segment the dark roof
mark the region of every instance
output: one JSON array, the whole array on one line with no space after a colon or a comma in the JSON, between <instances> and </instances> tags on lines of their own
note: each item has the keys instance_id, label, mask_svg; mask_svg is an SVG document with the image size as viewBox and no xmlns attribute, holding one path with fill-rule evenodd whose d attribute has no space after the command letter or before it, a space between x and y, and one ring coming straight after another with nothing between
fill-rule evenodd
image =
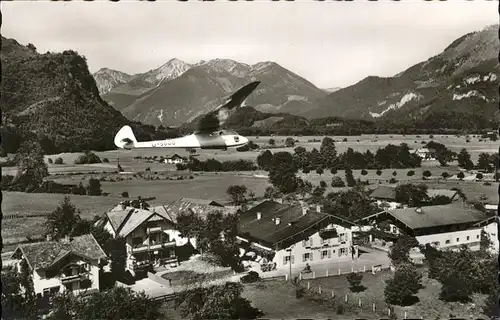
<instances>
[{"instance_id":1,"label":"dark roof","mask_svg":"<svg viewBox=\"0 0 500 320\"><path fill-rule=\"evenodd\" d=\"M319 223L330 219L330 215L309 210L303 215L303 208L299 205L284 205L270 201L266 201L246 212L240 213L240 219L239 232L241 237L249 236L252 240L256 240L268 245L273 246L303 232L305 238L317 232L316 228L311 228ZM257 212L261 212L261 218L257 220ZM275 218L280 218L280 223L276 225Z\"/></svg>"},{"instance_id":2,"label":"dark roof","mask_svg":"<svg viewBox=\"0 0 500 320\"><path fill-rule=\"evenodd\" d=\"M384 210L389 214L407 226L412 229L426 228L440 226L457 224L472 223L482 221L488 218L486 214L463 203L452 203L452 204L433 206L427 206L419 208L411 208L388 210ZM361 219L365 220L380 214L380 213ZM420 209L420 213L416 211Z\"/></svg>"},{"instance_id":3,"label":"dark roof","mask_svg":"<svg viewBox=\"0 0 500 320\"><path fill-rule=\"evenodd\" d=\"M20 255L24 256L31 268L36 269L44 268L45 269L50 267L65 257L70 254L75 254L83 258L91 260L99 260L107 257L105 253L96 240L93 235L89 234L75 237L68 243L53 241L24 244L17 247L12 257L20 257Z\"/></svg>"},{"instance_id":4,"label":"dark roof","mask_svg":"<svg viewBox=\"0 0 500 320\"><path fill-rule=\"evenodd\" d=\"M382 199L395 200L396 196L396 194L395 187L389 186L379 186L372 191L370 195L371 198L380 199Z\"/></svg>"},{"instance_id":5,"label":"dark roof","mask_svg":"<svg viewBox=\"0 0 500 320\"><path fill-rule=\"evenodd\" d=\"M213 200L204 199L190 198L185 197L180 199L182 200L180 201L189 202L195 204L208 205L215 206L224 207L223 205Z\"/></svg>"}]
</instances>

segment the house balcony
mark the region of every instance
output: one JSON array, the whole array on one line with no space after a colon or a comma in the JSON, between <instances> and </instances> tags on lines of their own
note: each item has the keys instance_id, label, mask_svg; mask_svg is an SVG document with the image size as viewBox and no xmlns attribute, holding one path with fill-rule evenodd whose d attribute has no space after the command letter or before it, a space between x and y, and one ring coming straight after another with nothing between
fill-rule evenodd
<instances>
[{"instance_id":1,"label":"house balcony","mask_svg":"<svg viewBox=\"0 0 500 320\"><path fill-rule=\"evenodd\" d=\"M132 248L132 253L138 253L152 251L158 250L164 248L175 247L177 242L173 241L169 241L167 242L155 244L149 244L147 243L138 245Z\"/></svg>"},{"instance_id":2,"label":"house balcony","mask_svg":"<svg viewBox=\"0 0 500 320\"><path fill-rule=\"evenodd\" d=\"M89 279L89 277L88 273L79 273L81 274L74 275L70 275L68 276L62 275L60 279L61 279L61 283L65 285L66 284L77 282L84 280Z\"/></svg>"}]
</instances>

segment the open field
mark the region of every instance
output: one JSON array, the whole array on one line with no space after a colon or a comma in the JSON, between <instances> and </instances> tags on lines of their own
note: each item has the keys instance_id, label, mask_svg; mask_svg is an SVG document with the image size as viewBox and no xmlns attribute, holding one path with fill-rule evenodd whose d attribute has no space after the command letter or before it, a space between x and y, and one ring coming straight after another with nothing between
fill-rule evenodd
<instances>
[{"instance_id":1,"label":"open field","mask_svg":"<svg viewBox=\"0 0 500 320\"><path fill-rule=\"evenodd\" d=\"M302 280L301 285L307 289L307 282L310 281L310 289L303 298L296 299L294 288L291 284L282 280L267 281L255 284L246 285L243 296L251 301L254 306L263 310L266 318L323 318L350 319L354 317L368 319L378 319L387 317L387 309L383 309L385 305L384 298L385 280L393 276L391 271L384 271L376 274L364 273L362 284L367 288L364 292L354 293L350 292L348 282L345 276L336 276L311 280ZM398 319L402 319L406 310L408 318L434 319L447 317L451 314L456 318L486 318L481 313L481 306L484 300L484 296L478 295L474 296L474 304L446 303L439 300L440 285L437 281L428 279L424 270L424 287L417 295L420 301L412 306L404 307L395 306L395 312ZM336 308L337 304L344 304L345 310L344 315L337 315ZM362 308L358 306L359 297L362 302ZM331 298L332 289L334 291L336 298ZM321 295L317 293L320 285L322 289ZM348 294L348 303L346 304L344 298ZM376 311L372 312L374 302L376 306Z\"/></svg>"}]
</instances>

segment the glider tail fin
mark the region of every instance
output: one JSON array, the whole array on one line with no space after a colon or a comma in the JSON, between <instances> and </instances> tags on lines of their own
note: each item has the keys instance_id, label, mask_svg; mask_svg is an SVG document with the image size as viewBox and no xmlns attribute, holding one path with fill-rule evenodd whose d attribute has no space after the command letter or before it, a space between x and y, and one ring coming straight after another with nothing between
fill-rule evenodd
<instances>
[{"instance_id":1,"label":"glider tail fin","mask_svg":"<svg viewBox=\"0 0 500 320\"><path fill-rule=\"evenodd\" d=\"M119 130L115 136L114 141L115 145L119 148L129 149L134 147L136 143L137 145L137 141L131 127L127 125L125 125Z\"/></svg>"}]
</instances>

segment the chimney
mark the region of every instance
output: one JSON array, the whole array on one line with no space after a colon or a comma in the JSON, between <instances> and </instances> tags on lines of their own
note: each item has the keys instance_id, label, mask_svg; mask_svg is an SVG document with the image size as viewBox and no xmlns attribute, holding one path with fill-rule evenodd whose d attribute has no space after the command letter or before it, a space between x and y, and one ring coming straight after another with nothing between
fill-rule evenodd
<instances>
[{"instance_id":1,"label":"chimney","mask_svg":"<svg viewBox=\"0 0 500 320\"><path fill-rule=\"evenodd\" d=\"M278 225L280 224L280 219L281 218L277 217L275 219L275 224Z\"/></svg>"},{"instance_id":2,"label":"chimney","mask_svg":"<svg viewBox=\"0 0 500 320\"><path fill-rule=\"evenodd\" d=\"M257 212L257 220L260 220L262 215L261 212Z\"/></svg>"}]
</instances>

